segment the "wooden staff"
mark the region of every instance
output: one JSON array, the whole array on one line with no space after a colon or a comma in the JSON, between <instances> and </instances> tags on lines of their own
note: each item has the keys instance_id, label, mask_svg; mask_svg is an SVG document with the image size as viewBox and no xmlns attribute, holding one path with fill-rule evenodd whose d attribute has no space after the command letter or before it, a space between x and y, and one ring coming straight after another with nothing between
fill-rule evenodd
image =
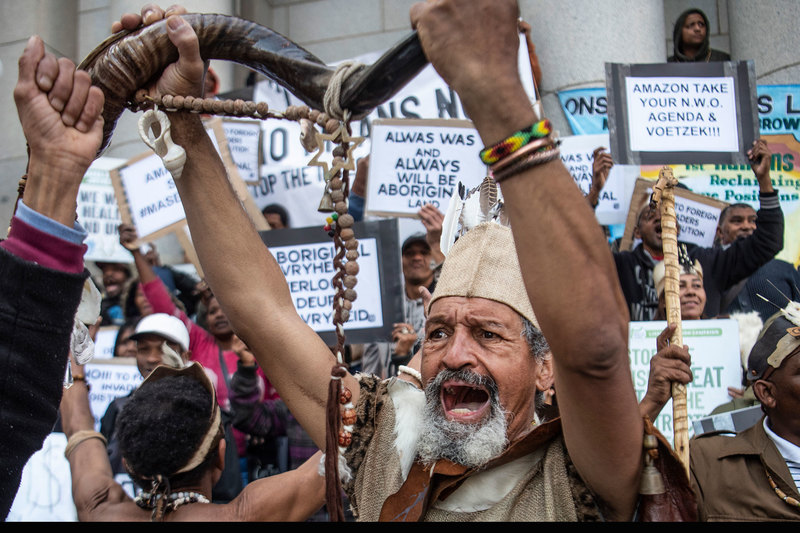
<instances>
[{"instance_id":1,"label":"wooden staff","mask_svg":"<svg viewBox=\"0 0 800 533\"><path fill-rule=\"evenodd\" d=\"M669 341L673 344L682 345L682 329L679 293L680 281L680 268L678 252L677 231L673 189L677 182L670 167L666 166L661 169L651 199L651 206L659 205L661 213L662 245L665 267L665 296L667 320L669 324L678 325ZM682 383L672 382L674 448L689 476L689 447L686 387Z\"/></svg>"}]
</instances>

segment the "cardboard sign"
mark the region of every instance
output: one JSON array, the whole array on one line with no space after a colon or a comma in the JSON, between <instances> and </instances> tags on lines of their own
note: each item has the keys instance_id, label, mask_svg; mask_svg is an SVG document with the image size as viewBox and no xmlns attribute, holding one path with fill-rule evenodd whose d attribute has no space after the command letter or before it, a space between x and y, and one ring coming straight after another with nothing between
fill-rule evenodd
<instances>
[{"instance_id":1,"label":"cardboard sign","mask_svg":"<svg viewBox=\"0 0 800 533\"><path fill-rule=\"evenodd\" d=\"M694 380L687 385L687 410L691 433L691 421L706 417L716 406L730 401L727 387L740 387L742 375L739 345L738 322L734 319L714 319L682 321L682 343L688 346L692 360L691 365ZM667 321L654 321L638 322L629 322L629 357L633 382L638 401L642 400L646 392L650 369L650 360L657 352L657 338L667 325ZM653 424L668 440L673 440L672 400L669 400Z\"/></svg>"},{"instance_id":2,"label":"cardboard sign","mask_svg":"<svg viewBox=\"0 0 800 533\"><path fill-rule=\"evenodd\" d=\"M151 151L147 151L111 171L110 175L118 206L121 221L136 226L139 239L134 245L141 245L170 234L174 234L198 272L202 272L191 242L191 238L187 238L185 212L173 177L163 164L161 158ZM238 167L232 157L222 119L215 117L205 122L206 130L223 162L230 182L257 229L264 230L269 228L268 224L253 200L240 176Z\"/></svg>"},{"instance_id":3,"label":"cardboard sign","mask_svg":"<svg viewBox=\"0 0 800 533\"><path fill-rule=\"evenodd\" d=\"M746 152L758 135L757 111L754 106L756 93L753 61L701 63L672 63L629 65L606 63L606 78L610 143L614 160L622 164L634 164L747 163Z\"/></svg>"},{"instance_id":4,"label":"cardboard sign","mask_svg":"<svg viewBox=\"0 0 800 533\"><path fill-rule=\"evenodd\" d=\"M349 319L343 326L349 343L368 343L390 338L393 323L402 321L402 277L400 273L400 250L396 218L355 223L353 227L359 243L358 271L356 288L357 298L353 303ZM333 262L336 252L332 239L319 228L267 230L259 233L286 277L296 310L301 317L329 346L337 344L333 322L333 302L336 292L332 281L336 271Z\"/></svg>"},{"instance_id":5,"label":"cardboard sign","mask_svg":"<svg viewBox=\"0 0 800 533\"><path fill-rule=\"evenodd\" d=\"M640 167L631 165L619 165L615 164L612 168L600 195L598 204L595 208L595 214L599 223L603 225L624 224L627 212L626 207L629 203ZM607 134L589 134L561 137L560 153L562 161L585 196L589 193L592 183L594 150L599 147L608 147L609 138Z\"/></svg>"},{"instance_id":6,"label":"cardboard sign","mask_svg":"<svg viewBox=\"0 0 800 533\"><path fill-rule=\"evenodd\" d=\"M122 223L113 184L110 177L111 171L125 164L126 159L102 157L93 162L82 179L77 198L77 207L78 221L88 234L85 242L88 248L84 256L84 260L133 263L132 253L119 244L118 226Z\"/></svg>"},{"instance_id":7,"label":"cardboard sign","mask_svg":"<svg viewBox=\"0 0 800 533\"><path fill-rule=\"evenodd\" d=\"M675 202L675 213L678 224L678 241L710 248L713 244L720 215L727 203L678 187L674 187L673 191ZM624 234L620 243L620 250L630 250L636 245L633 234L638 214L642 207L649 202L655 180L637 178L628 211Z\"/></svg>"},{"instance_id":8,"label":"cardboard sign","mask_svg":"<svg viewBox=\"0 0 800 533\"><path fill-rule=\"evenodd\" d=\"M261 175L256 185L247 185L259 209L275 202L289 210L291 227L304 227L321 224L325 217L316 212L324 191L324 181L320 167L307 167L313 154L306 152L299 142L301 131L298 123L288 120L262 120L262 140L263 160ZM448 87L432 66L428 65L412 80L388 100L378 106L366 118L351 123L353 135L368 138L352 152L355 160L370 154L373 124L377 120L392 118L421 119L467 119L456 93ZM271 109L283 110L292 105L305 105L300 100L271 79L257 83L253 97L254 101L267 103ZM520 33L520 44L518 55L520 77L533 106L537 101L530 61L524 35ZM371 65L384 51L378 51L354 57L354 61ZM326 143L325 150L329 157L334 147L333 143ZM398 209L393 206L390 212L395 213ZM395 216L409 216L404 213ZM350 180L355 176L351 171Z\"/></svg>"},{"instance_id":9,"label":"cardboard sign","mask_svg":"<svg viewBox=\"0 0 800 533\"><path fill-rule=\"evenodd\" d=\"M430 203L444 211L457 190L460 182L470 189L480 184L487 174L487 168L480 160L478 154L482 146L479 135L470 121L458 120L438 120L384 119L373 122L372 141L365 211L372 215L416 217L422 205Z\"/></svg>"},{"instance_id":10,"label":"cardboard sign","mask_svg":"<svg viewBox=\"0 0 800 533\"><path fill-rule=\"evenodd\" d=\"M136 227L140 243L155 239L171 232L185 223L185 213L173 177L164 166L160 157L151 151L147 151L112 172L111 177L115 185L121 218L125 223L132 224Z\"/></svg>"},{"instance_id":11,"label":"cardboard sign","mask_svg":"<svg viewBox=\"0 0 800 533\"><path fill-rule=\"evenodd\" d=\"M90 405L95 421L95 430L100 431L100 421L107 409L109 404L117 397L126 395L139 386L143 380L136 364L135 358L119 357L111 359L93 360L85 366L85 374L87 382L92 386L89 395Z\"/></svg>"}]
</instances>

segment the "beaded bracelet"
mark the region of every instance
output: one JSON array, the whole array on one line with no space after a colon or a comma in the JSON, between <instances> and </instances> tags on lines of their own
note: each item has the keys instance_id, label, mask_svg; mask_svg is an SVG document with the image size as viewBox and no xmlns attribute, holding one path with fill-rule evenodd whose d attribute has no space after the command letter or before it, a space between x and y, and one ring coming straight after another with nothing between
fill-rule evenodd
<instances>
[{"instance_id":1,"label":"beaded bracelet","mask_svg":"<svg viewBox=\"0 0 800 533\"><path fill-rule=\"evenodd\" d=\"M496 173L508 167L517 161L534 152L546 149L554 144L551 138L548 136L542 138L533 140L518 150L501 159L490 167L491 173Z\"/></svg>"},{"instance_id":2,"label":"beaded bracelet","mask_svg":"<svg viewBox=\"0 0 800 533\"><path fill-rule=\"evenodd\" d=\"M552 129L550 121L546 118L526 128L518 131L502 141L490 147L484 148L479 154L481 159L485 164L490 165L495 163L505 156L514 152L535 139L546 137L551 133Z\"/></svg>"},{"instance_id":3,"label":"beaded bracelet","mask_svg":"<svg viewBox=\"0 0 800 533\"><path fill-rule=\"evenodd\" d=\"M73 374L72 379L73 379L73 383L77 381L83 382L88 392L89 391L91 390L91 385L86 379L84 374Z\"/></svg>"},{"instance_id":4,"label":"beaded bracelet","mask_svg":"<svg viewBox=\"0 0 800 533\"><path fill-rule=\"evenodd\" d=\"M505 169L492 176L496 183L500 183L508 178L520 173L530 168L550 161L560 156L560 151L556 145L549 149L536 152L526 158L522 159Z\"/></svg>"}]
</instances>

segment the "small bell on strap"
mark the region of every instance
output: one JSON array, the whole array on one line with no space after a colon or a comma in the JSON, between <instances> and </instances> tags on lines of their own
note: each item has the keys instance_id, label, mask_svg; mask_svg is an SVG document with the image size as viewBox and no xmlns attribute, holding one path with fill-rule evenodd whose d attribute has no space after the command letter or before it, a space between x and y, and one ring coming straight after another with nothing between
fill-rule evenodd
<instances>
[{"instance_id":1,"label":"small bell on strap","mask_svg":"<svg viewBox=\"0 0 800 533\"><path fill-rule=\"evenodd\" d=\"M643 446L645 450L645 463L640 482L640 494L645 495L653 495L662 494L666 492L664 481L661 474L654 464L654 458L653 454L657 452L658 445L656 436L651 434L645 434L643 442Z\"/></svg>"},{"instance_id":2,"label":"small bell on strap","mask_svg":"<svg viewBox=\"0 0 800 533\"><path fill-rule=\"evenodd\" d=\"M318 208L318 212L325 213L330 213L334 211L334 204L328 184L326 183L325 189Z\"/></svg>"}]
</instances>

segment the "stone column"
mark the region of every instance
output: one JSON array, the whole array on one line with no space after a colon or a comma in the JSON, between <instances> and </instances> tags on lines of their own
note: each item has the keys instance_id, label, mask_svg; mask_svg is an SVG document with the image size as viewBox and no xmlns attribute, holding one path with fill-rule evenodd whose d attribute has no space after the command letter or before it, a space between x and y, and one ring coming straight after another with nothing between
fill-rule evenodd
<instances>
[{"instance_id":1,"label":"stone column","mask_svg":"<svg viewBox=\"0 0 800 533\"><path fill-rule=\"evenodd\" d=\"M572 131L562 110L557 96L558 91L581 88L605 87L605 63L656 63L666 61L664 9L663 0L606 0L599 2L588 0L571 0L567 2L542 2L534 0L520 0L521 17L533 27L531 33L543 74L539 89L545 116L553 122L554 127L562 136L571 135Z\"/></svg>"},{"instance_id":2,"label":"stone column","mask_svg":"<svg viewBox=\"0 0 800 533\"><path fill-rule=\"evenodd\" d=\"M800 78L800 61L796 52L800 46L800 34L797 30L796 20L800 12L800 7L796 0L761 0L757 2L742 0L728 0L728 16L730 31L731 55L734 60L754 60L757 84L796 84Z\"/></svg>"},{"instance_id":3,"label":"stone column","mask_svg":"<svg viewBox=\"0 0 800 533\"><path fill-rule=\"evenodd\" d=\"M140 115L125 111L120 118L115 128L111 143L104 155L110 157L131 158L149 149L142 141L138 133L138 122ZM94 42L88 44L87 53L102 42L110 33L111 23L119 18L122 14L132 12L139 13L144 4L139 0L111 0L109 5L108 19L104 27L99 28L95 25L86 29L86 33L96 36ZM195 0L182 3L190 12L232 14L233 0ZM222 92L232 89L231 83L233 64L229 62L215 62L211 63L220 80ZM171 4L159 4L166 8ZM87 39L82 39L85 46Z\"/></svg>"},{"instance_id":4,"label":"stone column","mask_svg":"<svg viewBox=\"0 0 800 533\"><path fill-rule=\"evenodd\" d=\"M5 117L4 126L0 132L0 206L0 238L5 238L17 197L18 181L25 172L27 161L26 142L22 132L13 98L13 92L18 76L18 60L30 36L36 34L42 38L48 51L71 58L75 55L75 43L74 34L77 24L78 0L32 0L28 1L0 1L0 88L0 105Z\"/></svg>"}]
</instances>

